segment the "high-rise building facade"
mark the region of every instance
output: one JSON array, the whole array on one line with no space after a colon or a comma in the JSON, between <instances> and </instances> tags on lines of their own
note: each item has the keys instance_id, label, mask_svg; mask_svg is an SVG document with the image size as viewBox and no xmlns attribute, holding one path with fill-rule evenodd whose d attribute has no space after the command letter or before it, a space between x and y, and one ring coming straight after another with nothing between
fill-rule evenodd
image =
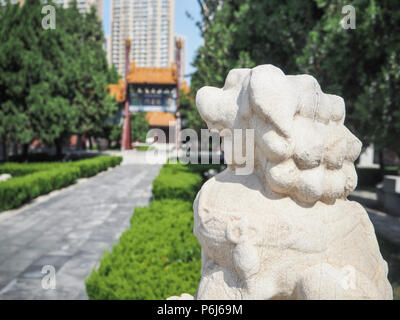
<instances>
[{"instance_id":1,"label":"high-rise building facade","mask_svg":"<svg viewBox=\"0 0 400 320\"><path fill-rule=\"evenodd\" d=\"M102 20L102 1L104 0L77 0L77 5L80 12L83 13L89 12L93 6L96 8L98 15L99 19ZM64 7L68 7L69 3L73 1L74 0L55 0L54 2L64 6Z\"/></svg>"},{"instance_id":2,"label":"high-rise building facade","mask_svg":"<svg viewBox=\"0 0 400 320\"><path fill-rule=\"evenodd\" d=\"M175 58L177 62L178 56L178 49L176 45L176 44L179 40L181 45L180 52L180 65L178 77L179 82L182 83L185 81L186 69L186 51L187 45L186 36L180 35L175 35Z\"/></svg>"},{"instance_id":3,"label":"high-rise building facade","mask_svg":"<svg viewBox=\"0 0 400 320\"><path fill-rule=\"evenodd\" d=\"M103 48L107 55L107 61L110 67L112 65L111 54L111 39L110 35L105 35L104 38Z\"/></svg>"},{"instance_id":4,"label":"high-rise building facade","mask_svg":"<svg viewBox=\"0 0 400 320\"><path fill-rule=\"evenodd\" d=\"M111 52L112 62L115 66L121 75L125 75L125 40L130 38L131 42L130 61L135 61L138 67L170 67L171 62L175 61L174 52L174 0L112 0L111 25Z\"/></svg>"}]
</instances>

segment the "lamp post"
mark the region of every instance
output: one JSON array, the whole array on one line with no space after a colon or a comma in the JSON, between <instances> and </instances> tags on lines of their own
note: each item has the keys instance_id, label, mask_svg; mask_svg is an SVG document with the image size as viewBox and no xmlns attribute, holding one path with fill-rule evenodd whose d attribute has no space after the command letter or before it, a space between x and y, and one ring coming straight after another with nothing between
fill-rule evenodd
<instances>
[{"instance_id":1,"label":"lamp post","mask_svg":"<svg viewBox=\"0 0 400 320\"><path fill-rule=\"evenodd\" d=\"M126 85L125 104L124 110L125 114L124 121L123 125L122 138L121 144L122 150L132 150L131 139L130 116L129 108L130 104L129 88L128 77L130 60L129 57L130 53L131 43L130 39L126 39L125 44L125 83Z\"/></svg>"}]
</instances>

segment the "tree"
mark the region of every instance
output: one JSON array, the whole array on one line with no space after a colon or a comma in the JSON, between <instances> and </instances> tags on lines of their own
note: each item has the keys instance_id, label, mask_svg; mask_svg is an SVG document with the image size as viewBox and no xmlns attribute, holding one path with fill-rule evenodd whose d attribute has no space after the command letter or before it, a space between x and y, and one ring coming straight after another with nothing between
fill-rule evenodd
<instances>
[{"instance_id":1,"label":"tree","mask_svg":"<svg viewBox=\"0 0 400 320\"><path fill-rule=\"evenodd\" d=\"M67 10L58 6L56 10L57 23L56 28L46 30L42 28L42 7L47 1L29 0L23 6L13 5L9 2L0 8L1 19L0 38L0 89L2 93L0 100L1 111L0 132L2 140L17 144L23 144L26 148L33 139L38 138L44 143L56 145L58 154L62 153L62 146L72 133L79 133L88 136L100 135L107 124L107 119L112 117L116 109L115 99L110 98L105 88L116 76L116 72L108 67L104 50L102 48L104 37L101 26L94 11L85 15L80 14L75 0Z\"/></svg>"},{"instance_id":2,"label":"tree","mask_svg":"<svg viewBox=\"0 0 400 320\"><path fill-rule=\"evenodd\" d=\"M132 141L136 141L145 142L147 134L150 129L149 123L147 122L146 117L146 113L142 112L137 112L131 115L131 125L130 123L131 131L131 137Z\"/></svg>"},{"instance_id":3,"label":"tree","mask_svg":"<svg viewBox=\"0 0 400 320\"><path fill-rule=\"evenodd\" d=\"M5 145L6 140L11 144L22 144L26 145L33 139L34 135L29 114L29 105L27 98L30 93L29 88L33 85L40 83L41 79L41 74L32 72L29 70L37 70L37 62L40 58L35 44L38 40L36 31L26 27L25 20L32 21L34 13L41 14L36 11L29 14L25 11L7 1L5 5L0 6L1 17L0 40L0 127L1 139Z\"/></svg>"},{"instance_id":4,"label":"tree","mask_svg":"<svg viewBox=\"0 0 400 320\"><path fill-rule=\"evenodd\" d=\"M312 2L300 2L296 0L281 1L277 0L262 1L242 0L223 1L215 0L198 0L202 14L202 21L197 23L204 38L204 45L199 48L193 65L197 69L192 78L191 91L193 96L201 87L206 85L222 87L229 71L233 68L250 68L260 64L274 64L283 69L285 73L298 73L298 68L296 61L296 57L306 42L307 36L321 16L319 8ZM206 127L196 109L193 97L189 98L182 94L180 103L185 126L198 130Z\"/></svg>"},{"instance_id":5,"label":"tree","mask_svg":"<svg viewBox=\"0 0 400 320\"><path fill-rule=\"evenodd\" d=\"M359 0L351 2L356 14L356 29L343 29L340 22L343 17L342 7L348 4L345 0L338 0L329 2L317 0L315 2L323 13L322 17L310 34L307 43L297 61L301 71L314 75L326 92L343 96L346 102L347 121L351 129L363 140L364 144L374 143L378 150L389 146L400 154L399 138L400 132L399 97L397 93L400 85L399 78L400 26L400 1L390 0L375 1L371 0Z\"/></svg>"},{"instance_id":6,"label":"tree","mask_svg":"<svg viewBox=\"0 0 400 320\"><path fill-rule=\"evenodd\" d=\"M71 17L68 21L67 32L73 33L78 38L75 55L75 62L78 67L78 75L76 79L75 87L76 93L72 103L79 109L79 113L77 129L79 133L87 137L98 137L102 135L108 119L112 118L118 106L105 89L110 80L114 80L118 74L113 70L108 67L105 51L103 49L104 35L102 30L101 23L98 19L97 14L94 10L85 15L80 15L76 3L64 11ZM78 24L79 28L75 28Z\"/></svg>"},{"instance_id":7,"label":"tree","mask_svg":"<svg viewBox=\"0 0 400 320\"><path fill-rule=\"evenodd\" d=\"M206 129L207 127L206 123L203 121L198 112L195 104L195 100L191 91L188 93L186 93L182 90L180 90L179 101L179 110L182 120L182 129L189 128L197 131L199 135L201 129Z\"/></svg>"},{"instance_id":8,"label":"tree","mask_svg":"<svg viewBox=\"0 0 400 320\"><path fill-rule=\"evenodd\" d=\"M344 29L340 22L345 16L341 10L349 3L345 0L316 0L304 2L294 1L238 1L198 0L202 10L202 21L199 25L204 38L204 44L198 51L194 64L197 69L192 79L192 89L195 93L203 85L223 86L223 82L229 70L236 67L250 67L261 64L270 63L280 67L286 74L307 73L313 75L319 82L324 92L340 95L346 100L347 126L367 145L373 142L378 150L387 147L396 150L400 156L399 101L399 75L400 29L400 2L395 0L356 0L351 3L356 13L356 29Z\"/></svg>"},{"instance_id":9,"label":"tree","mask_svg":"<svg viewBox=\"0 0 400 320\"><path fill-rule=\"evenodd\" d=\"M321 13L314 2L300 2L296 0L281 1L277 0L262 1L240 0L227 1L208 0L199 2L202 9L202 18L201 31L204 38L204 45L199 48L194 64L197 69L192 79L192 88L195 92L203 85L223 86L224 80L230 69L241 67L252 67L256 65L270 63L282 68L285 73L297 73L296 55L303 47L309 32L320 18Z\"/></svg>"}]
</instances>

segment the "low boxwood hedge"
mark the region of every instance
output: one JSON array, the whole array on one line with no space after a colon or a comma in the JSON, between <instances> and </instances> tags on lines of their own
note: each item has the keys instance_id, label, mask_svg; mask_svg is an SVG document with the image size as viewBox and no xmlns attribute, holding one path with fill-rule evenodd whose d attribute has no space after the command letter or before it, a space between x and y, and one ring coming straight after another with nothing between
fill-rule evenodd
<instances>
[{"instance_id":1,"label":"low boxwood hedge","mask_svg":"<svg viewBox=\"0 0 400 320\"><path fill-rule=\"evenodd\" d=\"M80 177L88 177L93 175L108 168L109 167L113 167L121 163L123 157L111 156L100 156L93 158L76 161L66 162L54 162L32 163L6 163L0 165L0 174L7 173L11 174L14 177L22 176L36 172L52 170L56 168L64 167L69 166L74 166L79 168L81 172Z\"/></svg>"},{"instance_id":2,"label":"low boxwood hedge","mask_svg":"<svg viewBox=\"0 0 400 320\"><path fill-rule=\"evenodd\" d=\"M173 295L179 295L185 292L195 294L200 279L201 259L201 248L193 234L193 215L191 202L174 199L166 199L159 201L154 201L147 207L136 209L131 221L131 227L123 233L118 244L114 246L111 253L106 252L98 270L94 270L86 282L87 293L90 299L164 299Z\"/></svg>"},{"instance_id":3,"label":"low boxwood hedge","mask_svg":"<svg viewBox=\"0 0 400 320\"><path fill-rule=\"evenodd\" d=\"M0 211L8 210L19 206L39 196L69 185L75 183L78 178L93 176L99 172L115 166L121 163L122 157L106 156L99 157L72 162L40 163L7 163L0 166L0 173L9 173L15 177L0 183Z\"/></svg>"},{"instance_id":4,"label":"low boxwood hedge","mask_svg":"<svg viewBox=\"0 0 400 320\"><path fill-rule=\"evenodd\" d=\"M18 177L23 176L37 172L51 170L65 165L64 163L60 162L52 162L54 163L49 162L50 163L46 162L42 163L9 163L1 164L0 167L0 174L6 173L10 174L14 177Z\"/></svg>"},{"instance_id":5,"label":"low boxwood hedge","mask_svg":"<svg viewBox=\"0 0 400 320\"><path fill-rule=\"evenodd\" d=\"M136 209L131 220L131 227L123 233L118 244L114 246L111 253L106 252L98 269L94 270L86 282L87 293L90 299L164 299L168 297L185 293L195 294L201 275L201 248L193 233L193 218L192 203L203 182L204 172L210 169L220 169L220 166L210 165L197 165L165 164L153 184L153 196L155 200L147 207Z\"/></svg>"},{"instance_id":6,"label":"low boxwood hedge","mask_svg":"<svg viewBox=\"0 0 400 320\"><path fill-rule=\"evenodd\" d=\"M95 158L82 160L74 162L71 162L71 165L77 168L79 168L80 172L80 177L89 177L94 175L109 168L110 167L114 167L122 162L122 157L112 156L101 156Z\"/></svg>"},{"instance_id":7,"label":"low boxwood hedge","mask_svg":"<svg viewBox=\"0 0 400 320\"><path fill-rule=\"evenodd\" d=\"M25 176L13 178L1 183L0 184L0 211L12 209L17 207L41 195L63 187L75 183L80 173L79 168L71 167L60 167L54 169L36 172Z\"/></svg>"},{"instance_id":8,"label":"low boxwood hedge","mask_svg":"<svg viewBox=\"0 0 400 320\"><path fill-rule=\"evenodd\" d=\"M189 201L193 201L199 189L200 189L203 178L200 173L191 172L189 167L183 165L178 163L179 164L165 164L157 177L153 182L153 198L156 200L171 198L181 199Z\"/></svg>"}]
</instances>

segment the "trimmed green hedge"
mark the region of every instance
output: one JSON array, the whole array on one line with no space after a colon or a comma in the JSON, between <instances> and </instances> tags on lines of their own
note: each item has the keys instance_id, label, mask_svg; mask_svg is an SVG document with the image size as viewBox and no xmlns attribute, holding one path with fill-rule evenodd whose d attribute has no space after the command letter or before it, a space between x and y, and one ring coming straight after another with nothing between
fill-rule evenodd
<instances>
[{"instance_id":1,"label":"trimmed green hedge","mask_svg":"<svg viewBox=\"0 0 400 320\"><path fill-rule=\"evenodd\" d=\"M98 270L94 270L86 282L87 293L90 299L164 299L168 297L185 293L195 294L201 275L201 248L193 233L193 218L192 203L203 181L204 172L210 169L221 169L218 165L197 165L165 164L153 184L153 196L156 200L147 207L136 209L131 220L131 227L123 233L118 244L114 246L111 253L106 252Z\"/></svg>"},{"instance_id":2,"label":"trimmed green hedge","mask_svg":"<svg viewBox=\"0 0 400 320\"><path fill-rule=\"evenodd\" d=\"M191 168L178 163L179 164L165 164L159 175L157 177L153 182L153 198L156 200L171 198L182 199L192 202L195 198L197 193L201 186L203 179L199 173L191 172Z\"/></svg>"},{"instance_id":3,"label":"trimmed green hedge","mask_svg":"<svg viewBox=\"0 0 400 320\"><path fill-rule=\"evenodd\" d=\"M0 167L0 174L8 173L12 175L14 177L18 177L23 176L37 172L42 171L52 170L58 168L62 166L65 166L65 164L61 162L55 162L53 163L49 162L45 162L43 163L9 163L1 164Z\"/></svg>"},{"instance_id":4,"label":"trimmed green hedge","mask_svg":"<svg viewBox=\"0 0 400 320\"><path fill-rule=\"evenodd\" d=\"M185 292L195 294L200 279L201 259L201 248L193 234L193 215L191 202L174 199L165 200L152 202L149 207L137 208L131 220L131 227L123 233L118 244L114 246L111 253L106 252L98 270L94 270L86 282L87 293L90 299L164 299L173 295L179 295Z\"/></svg>"},{"instance_id":5,"label":"trimmed green hedge","mask_svg":"<svg viewBox=\"0 0 400 320\"><path fill-rule=\"evenodd\" d=\"M101 156L92 159L88 159L72 162L71 165L77 168L79 168L80 172L80 177L89 177L94 175L109 168L110 167L114 167L118 165L122 162L122 157L112 156Z\"/></svg>"},{"instance_id":6,"label":"trimmed green hedge","mask_svg":"<svg viewBox=\"0 0 400 320\"><path fill-rule=\"evenodd\" d=\"M0 183L0 211L8 210L19 206L39 196L69 185L75 183L78 178L93 176L99 172L115 166L121 163L122 157L104 156L73 162L39 163L35 164L25 163L7 163L0 166L0 173L9 173L15 177Z\"/></svg>"},{"instance_id":7,"label":"trimmed green hedge","mask_svg":"<svg viewBox=\"0 0 400 320\"><path fill-rule=\"evenodd\" d=\"M135 150L140 151L145 151L152 150L155 148L151 146L137 146L135 149Z\"/></svg>"},{"instance_id":8,"label":"trimmed green hedge","mask_svg":"<svg viewBox=\"0 0 400 320\"><path fill-rule=\"evenodd\" d=\"M11 174L13 177L17 177L26 175L41 171L46 171L51 170L62 167L70 166L74 166L79 168L81 172L81 177L88 177L97 174L97 173L106 169L109 167L113 167L121 163L123 157L109 156L101 156L93 158L76 161L66 162L54 162L32 163L6 163L0 165L0 174L7 173Z\"/></svg>"},{"instance_id":9,"label":"trimmed green hedge","mask_svg":"<svg viewBox=\"0 0 400 320\"><path fill-rule=\"evenodd\" d=\"M62 188L71 184L75 183L80 173L79 169L74 167L63 167L50 170L36 172L25 176L13 178L1 183L0 184L0 211L12 209L17 207L43 194L49 193L53 190Z\"/></svg>"}]
</instances>

